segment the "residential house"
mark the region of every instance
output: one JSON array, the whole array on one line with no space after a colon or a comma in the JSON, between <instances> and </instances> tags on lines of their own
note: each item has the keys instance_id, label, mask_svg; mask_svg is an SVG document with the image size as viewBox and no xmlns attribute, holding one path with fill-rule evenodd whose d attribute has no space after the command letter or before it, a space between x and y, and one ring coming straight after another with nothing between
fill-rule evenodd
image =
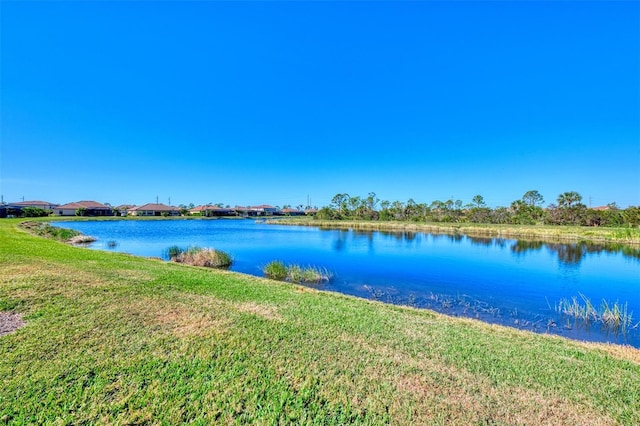
<instances>
[{"instance_id":1,"label":"residential house","mask_svg":"<svg viewBox=\"0 0 640 426\"><path fill-rule=\"evenodd\" d=\"M130 205L124 204L126 205L120 205L114 208L114 209L118 215L123 216L127 216L128 211L133 208L137 206L133 205Z\"/></svg>"},{"instance_id":2,"label":"residential house","mask_svg":"<svg viewBox=\"0 0 640 426\"><path fill-rule=\"evenodd\" d=\"M201 205L189 210L189 213L192 215L207 217L235 216L237 212L233 209L229 208L225 208L215 205Z\"/></svg>"},{"instance_id":3,"label":"residential house","mask_svg":"<svg viewBox=\"0 0 640 426\"><path fill-rule=\"evenodd\" d=\"M53 210L59 205L44 201L20 201L22 202L9 203L8 208L23 209L21 208L30 207L39 208L45 210Z\"/></svg>"},{"instance_id":4,"label":"residential house","mask_svg":"<svg viewBox=\"0 0 640 426\"><path fill-rule=\"evenodd\" d=\"M248 207L240 206L235 206L233 209L238 216L246 217L265 216L270 216L279 214L280 210L272 206L268 205L261 205L257 206L246 206Z\"/></svg>"},{"instance_id":5,"label":"residential house","mask_svg":"<svg viewBox=\"0 0 640 426\"><path fill-rule=\"evenodd\" d=\"M60 216L75 216L77 211L79 215L86 216L113 216L113 211L111 207L95 201L79 201L57 206L54 210L54 213Z\"/></svg>"},{"instance_id":6,"label":"residential house","mask_svg":"<svg viewBox=\"0 0 640 426\"><path fill-rule=\"evenodd\" d=\"M281 210L281 213L286 216L301 216L305 215L305 212L304 211L292 208L285 208Z\"/></svg>"},{"instance_id":7,"label":"residential house","mask_svg":"<svg viewBox=\"0 0 640 426\"><path fill-rule=\"evenodd\" d=\"M162 204L149 203L144 205L131 208L126 212L130 215L135 216L181 216L181 211L179 208Z\"/></svg>"},{"instance_id":8,"label":"residential house","mask_svg":"<svg viewBox=\"0 0 640 426\"><path fill-rule=\"evenodd\" d=\"M269 205L261 205L257 206L253 206L249 209L254 212L256 216L270 216L276 214L277 214L281 211L277 208Z\"/></svg>"}]
</instances>

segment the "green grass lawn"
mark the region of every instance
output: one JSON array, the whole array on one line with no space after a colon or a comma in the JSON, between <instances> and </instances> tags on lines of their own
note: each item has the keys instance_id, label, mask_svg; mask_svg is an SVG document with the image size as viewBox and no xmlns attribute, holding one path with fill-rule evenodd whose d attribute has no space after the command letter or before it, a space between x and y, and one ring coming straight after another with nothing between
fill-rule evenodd
<instances>
[{"instance_id":1,"label":"green grass lawn","mask_svg":"<svg viewBox=\"0 0 640 426\"><path fill-rule=\"evenodd\" d=\"M532 424L640 424L640 351L629 347L578 343L557 337L539 335L465 319L451 318L425 310L393 306L240 274L181 265L116 253L80 249L29 234L18 226L19 220L0 220L0 310L21 313L27 325L0 338L0 424L181 424Z\"/></svg>"}]
</instances>

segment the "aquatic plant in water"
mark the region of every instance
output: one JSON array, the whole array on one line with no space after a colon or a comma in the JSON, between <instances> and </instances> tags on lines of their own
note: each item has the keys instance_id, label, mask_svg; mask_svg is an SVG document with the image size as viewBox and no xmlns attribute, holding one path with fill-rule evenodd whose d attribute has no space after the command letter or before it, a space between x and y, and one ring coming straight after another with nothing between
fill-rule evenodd
<instances>
[{"instance_id":1,"label":"aquatic plant in water","mask_svg":"<svg viewBox=\"0 0 640 426\"><path fill-rule=\"evenodd\" d=\"M272 261L263 267L263 272L266 277L278 280L285 280L297 283L318 283L331 280L332 274L325 268L311 266L303 267L299 265L286 265L280 261Z\"/></svg>"},{"instance_id":2,"label":"aquatic plant in water","mask_svg":"<svg viewBox=\"0 0 640 426\"><path fill-rule=\"evenodd\" d=\"M176 246L172 246L167 251L170 260L178 263L182 263L194 266L210 267L215 268L224 268L229 267L232 263L232 259L230 255L225 252L216 249L196 247L192 247L185 249Z\"/></svg>"},{"instance_id":3,"label":"aquatic plant in water","mask_svg":"<svg viewBox=\"0 0 640 426\"><path fill-rule=\"evenodd\" d=\"M555 305L554 310L559 314L567 318L571 318L576 321L580 321L587 327L593 324L600 324L605 328L615 333L626 334L632 329L638 328L640 323L633 325L633 313L628 311L628 303L622 304L617 301L610 303L603 299L600 309L596 309L590 299L583 294L579 293L581 301L575 296L570 299L562 299Z\"/></svg>"}]
</instances>

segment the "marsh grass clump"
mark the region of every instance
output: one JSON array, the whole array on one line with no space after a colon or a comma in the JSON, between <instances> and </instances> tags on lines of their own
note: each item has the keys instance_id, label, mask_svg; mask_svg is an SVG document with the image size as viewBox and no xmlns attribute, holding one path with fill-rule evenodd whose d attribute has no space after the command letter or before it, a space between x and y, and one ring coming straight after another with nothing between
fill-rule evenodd
<instances>
[{"instance_id":1,"label":"marsh grass clump","mask_svg":"<svg viewBox=\"0 0 640 426\"><path fill-rule=\"evenodd\" d=\"M182 263L194 266L208 267L213 268L224 268L229 267L232 263L231 256L225 252L216 249L196 247L191 247L185 250L178 248L172 247L168 249L170 260L178 263Z\"/></svg>"},{"instance_id":2,"label":"marsh grass clump","mask_svg":"<svg viewBox=\"0 0 640 426\"><path fill-rule=\"evenodd\" d=\"M332 274L325 268L310 266L304 267L295 264L291 265L286 265L280 261L272 261L263 267L263 272L265 276L269 278L297 283L319 283L331 280Z\"/></svg>"},{"instance_id":3,"label":"marsh grass clump","mask_svg":"<svg viewBox=\"0 0 640 426\"><path fill-rule=\"evenodd\" d=\"M166 251L166 255L169 260L174 260L177 256L186 251L187 250L176 245L173 246L169 247Z\"/></svg>"},{"instance_id":4,"label":"marsh grass clump","mask_svg":"<svg viewBox=\"0 0 640 426\"><path fill-rule=\"evenodd\" d=\"M617 301L612 303L603 300L599 310L595 308L592 302L584 294L579 294L581 301L575 296L570 299L561 299L555 306L555 311L559 314L577 321L580 321L587 326L600 323L603 327L616 333L626 334L630 329L634 329L638 327L640 323L633 325L632 320L632 312L629 312L627 302L623 305Z\"/></svg>"},{"instance_id":5,"label":"marsh grass clump","mask_svg":"<svg viewBox=\"0 0 640 426\"><path fill-rule=\"evenodd\" d=\"M279 261L271 261L261 269L266 277L277 280L286 280L288 272L286 266L283 262Z\"/></svg>"},{"instance_id":6,"label":"marsh grass clump","mask_svg":"<svg viewBox=\"0 0 640 426\"><path fill-rule=\"evenodd\" d=\"M302 267L298 265L291 265L288 269L288 277L291 282L306 283L319 283L325 281L329 281L331 275L326 269L313 266Z\"/></svg>"},{"instance_id":7,"label":"marsh grass clump","mask_svg":"<svg viewBox=\"0 0 640 426\"><path fill-rule=\"evenodd\" d=\"M606 300L603 300L601 307L601 321L609 328L615 330L619 330L623 333L626 333L629 328L633 328L632 323L632 315L628 311L628 304L621 305L616 301L610 306Z\"/></svg>"}]
</instances>

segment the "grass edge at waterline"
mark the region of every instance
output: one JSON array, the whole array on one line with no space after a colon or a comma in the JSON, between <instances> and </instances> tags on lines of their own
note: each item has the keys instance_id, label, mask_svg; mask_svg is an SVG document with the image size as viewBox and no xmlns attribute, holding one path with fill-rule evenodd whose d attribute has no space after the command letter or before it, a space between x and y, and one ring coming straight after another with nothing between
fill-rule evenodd
<instances>
[{"instance_id":1,"label":"grass edge at waterline","mask_svg":"<svg viewBox=\"0 0 640 426\"><path fill-rule=\"evenodd\" d=\"M0 417L3 423L240 423L407 424L411 423L608 424L635 424L640 418L640 351L624 346L581 343L406 307L395 306L237 273L179 265L118 253L82 249L30 235L11 221L0 221L0 307L22 315L27 325L0 338Z\"/></svg>"},{"instance_id":2,"label":"grass edge at waterline","mask_svg":"<svg viewBox=\"0 0 640 426\"><path fill-rule=\"evenodd\" d=\"M370 231L409 232L416 232L437 233L455 235L465 235L477 237L500 238L527 239L556 242L560 241L573 242L612 243L636 246L640 245L640 228L622 227L618 228L567 226L569 225L505 225L462 223L443 223L396 221L336 220L319 220L311 218L270 219L267 223L288 225L309 226L324 228L348 229Z\"/></svg>"}]
</instances>

